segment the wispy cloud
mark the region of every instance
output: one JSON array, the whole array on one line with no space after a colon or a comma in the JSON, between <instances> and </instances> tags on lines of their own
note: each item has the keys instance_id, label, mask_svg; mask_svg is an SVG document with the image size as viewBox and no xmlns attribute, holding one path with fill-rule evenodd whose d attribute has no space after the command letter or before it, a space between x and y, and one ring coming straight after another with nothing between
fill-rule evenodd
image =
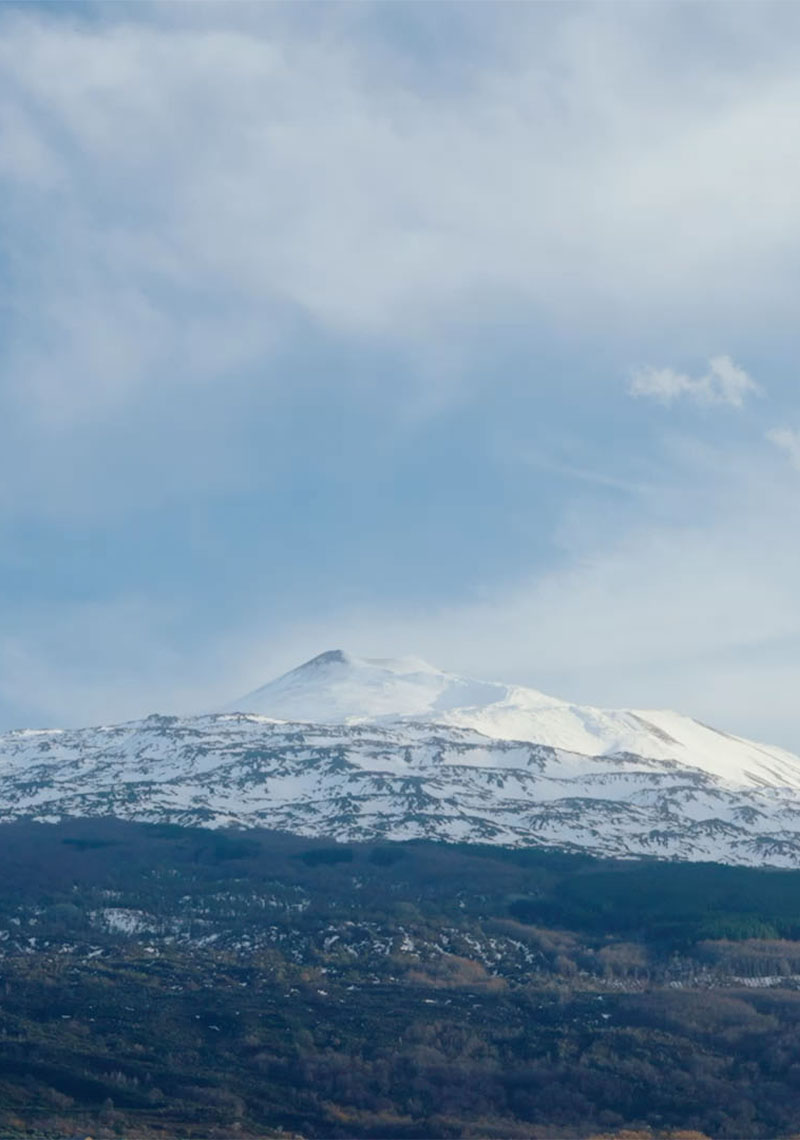
<instances>
[{"instance_id":1,"label":"wispy cloud","mask_svg":"<svg viewBox=\"0 0 800 1140\"><path fill-rule=\"evenodd\" d=\"M786 453L793 467L800 470L800 431L790 428L782 427L769 430L766 434L766 438L779 449Z\"/></svg>"},{"instance_id":2,"label":"wispy cloud","mask_svg":"<svg viewBox=\"0 0 800 1140\"><path fill-rule=\"evenodd\" d=\"M745 370L738 366L726 354L709 359L707 373L695 378L670 368L645 367L634 371L629 386L631 396L651 398L665 405L669 405L682 397L701 405L725 405L741 409L748 395L763 395L763 389Z\"/></svg>"},{"instance_id":3,"label":"wispy cloud","mask_svg":"<svg viewBox=\"0 0 800 1140\"><path fill-rule=\"evenodd\" d=\"M755 67L731 81L723 65L709 78L709 60L681 54L682 84L665 84L664 42L681 37L681 20L661 38L662 19L621 18L617 6L573 5L561 20L534 10L499 20L454 87L415 88L399 49L383 44L386 66L375 67L375 32L332 4L348 34L327 20L313 38L267 8L244 21L217 5L201 18L189 4L165 26L163 7L125 8L125 21L71 22L11 12L3 21L0 91L10 134L0 165L15 223L6 234L24 316L17 324L10 375L27 377L25 398L48 418L112 414L143 386L226 381L231 371L264 359L298 316L340 336L414 342L452 336L454 322L490 321L510 305L571 326L577 310L595 320L658 306L678 319L715 319L721 304L757 316L794 291L784 251L800 234L793 155L775 127L800 107L800 85L792 61L763 77ZM743 393L726 361L710 387L662 369L658 391L732 403ZM744 17L723 32L748 42Z\"/></svg>"}]
</instances>

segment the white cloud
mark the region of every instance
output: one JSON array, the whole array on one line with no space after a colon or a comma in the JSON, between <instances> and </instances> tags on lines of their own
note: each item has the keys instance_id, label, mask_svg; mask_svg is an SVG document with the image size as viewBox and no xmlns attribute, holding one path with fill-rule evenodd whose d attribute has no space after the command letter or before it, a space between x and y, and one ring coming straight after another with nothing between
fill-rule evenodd
<instances>
[{"instance_id":1,"label":"white cloud","mask_svg":"<svg viewBox=\"0 0 800 1140\"><path fill-rule=\"evenodd\" d=\"M667 406L683 396L700 405L726 405L737 408L742 408L746 395L761 395L763 390L745 371L734 363L729 356L722 355L710 359L707 373L696 378L669 368L646 367L634 371L628 390L632 396L652 398Z\"/></svg>"},{"instance_id":2,"label":"white cloud","mask_svg":"<svg viewBox=\"0 0 800 1140\"><path fill-rule=\"evenodd\" d=\"M741 15L708 13L707 32L744 49L758 31L764 57L734 68L725 55L694 55L695 35L676 8L643 20L629 8L588 4L498 19L451 89L435 84L436 56L410 81L402 50L364 30L358 13L323 23L312 37L267 8L247 21L221 7L197 17L188 5L174 18L126 7L124 19L92 23L10 13L3 22L0 89L12 143L1 158L13 228L10 252L24 311L12 349L9 382L25 376L25 396L47 418L112 414L140 386L225 381L230 372L266 356L297 314L339 335L415 341L454 336L454 321L477 324L514 305L561 325L624 323L658 310L676 324L747 311L751 321L789 319L796 274L787 250L800 245L800 152L786 145L785 123L800 112L800 82L780 28L794 18L776 9L773 39ZM743 391L721 362L708 395L733 403ZM684 379L662 371L659 382L666 394ZM213 314L215 336L202 337Z\"/></svg>"},{"instance_id":3,"label":"white cloud","mask_svg":"<svg viewBox=\"0 0 800 1140\"><path fill-rule=\"evenodd\" d=\"M766 434L766 438L777 447L786 453L793 467L800 470L800 431L788 428L776 428L769 430Z\"/></svg>"},{"instance_id":4,"label":"white cloud","mask_svg":"<svg viewBox=\"0 0 800 1140\"><path fill-rule=\"evenodd\" d=\"M9 433L0 485L24 482L28 497L8 493L26 512L69 495L82 511L113 495L102 449L103 478L73 476L89 466L97 426L117 422L137 449L124 418L146 404L181 424L198 416L209 391L278 389L299 382L271 367L277 349L314 329L354 347L386 345L403 364L392 377L397 405L437 411L457 397L469 368L440 366L471 338L500 336L492 322L529 313L532 343L543 324L583 339L702 323L705 332L745 312L751 330L794 320L795 263L786 251L800 246L800 160L779 125L800 109L800 80L786 47L794 16L779 5L768 36L753 17L709 14L708 32L749 50L757 33L764 57L733 66L726 54L696 53L696 36L675 8L642 19L632 8L589 4L515 10L514 20L456 7L455 20L489 20L491 34L473 37L463 67L441 69L435 50L410 64L407 49L376 28L380 6L333 6L312 35L272 5L242 12L239 6L110 6L102 19L62 20L43 10L4 13L0 41L0 105L6 145L0 156L5 273L14 304L0 362L0 417ZM198 449L210 453L199 478L225 486L240 459L237 441L215 430L211 411L205 437L153 459L160 486L191 485ZM661 391L735 403L754 389L735 364L719 359L708 383L663 370L648 378ZM348 386L346 370L321 367L316 385ZM148 487L147 473L115 489L124 503ZM545 387L553 382L544 371L526 382ZM371 383L387 386L378 367Z\"/></svg>"}]
</instances>

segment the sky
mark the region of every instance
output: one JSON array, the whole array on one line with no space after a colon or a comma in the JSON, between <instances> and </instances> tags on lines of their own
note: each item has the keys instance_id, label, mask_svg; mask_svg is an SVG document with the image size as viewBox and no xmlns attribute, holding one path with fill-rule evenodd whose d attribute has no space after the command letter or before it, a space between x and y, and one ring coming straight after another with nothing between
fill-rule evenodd
<instances>
[{"instance_id":1,"label":"sky","mask_svg":"<svg viewBox=\"0 0 800 1140\"><path fill-rule=\"evenodd\" d=\"M76 725L215 708L327 648L374 656L418 655L452 672L523 683L585 704L677 708L724 729L800 750L800 408L797 301L800 289L800 6L777 3L337 3L4 3L0 18L0 727Z\"/></svg>"}]
</instances>

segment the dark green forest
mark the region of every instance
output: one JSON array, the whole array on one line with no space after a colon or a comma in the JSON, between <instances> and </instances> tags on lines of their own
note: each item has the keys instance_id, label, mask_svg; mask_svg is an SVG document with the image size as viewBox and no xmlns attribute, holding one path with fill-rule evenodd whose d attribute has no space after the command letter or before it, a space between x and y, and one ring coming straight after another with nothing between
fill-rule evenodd
<instances>
[{"instance_id":1,"label":"dark green forest","mask_svg":"<svg viewBox=\"0 0 800 1140\"><path fill-rule=\"evenodd\" d=\"M48 825L20 822L0 826L0 1135L4 1137L352 1137L357 1138L494 1137L672 1136L692 1132L720 1138L788 1137L800 1132L800 872L635 861L613 862L570 853L427 843L342 845L265 832L228 832L95 820Z\"/></svg>"}]
</instances>

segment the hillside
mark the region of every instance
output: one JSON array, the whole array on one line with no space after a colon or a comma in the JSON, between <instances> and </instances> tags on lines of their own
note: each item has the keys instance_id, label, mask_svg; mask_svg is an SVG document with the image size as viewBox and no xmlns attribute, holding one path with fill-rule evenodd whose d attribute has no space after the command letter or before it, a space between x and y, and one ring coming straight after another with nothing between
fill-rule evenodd
<instances>
[{"instance_id":1,"label":"hillside","mask_svg":"<svg viewBox=\"0 0 800 1140\"><path fill-rule=\"evenodd\" d=\"M287 1133L308 1138L575 1138L635 1129L647 1137L693 1130L724 1140L791 1136L800 1122L795 1084L800 1027L800 874L649 861L620 863L554 853L423 843L338 845L253 830L246 833L72 819L59 825L7 824L0 828L0 1131L4 1137L191 1138L270 1137Z\"/></svg>"}]
</instances>

